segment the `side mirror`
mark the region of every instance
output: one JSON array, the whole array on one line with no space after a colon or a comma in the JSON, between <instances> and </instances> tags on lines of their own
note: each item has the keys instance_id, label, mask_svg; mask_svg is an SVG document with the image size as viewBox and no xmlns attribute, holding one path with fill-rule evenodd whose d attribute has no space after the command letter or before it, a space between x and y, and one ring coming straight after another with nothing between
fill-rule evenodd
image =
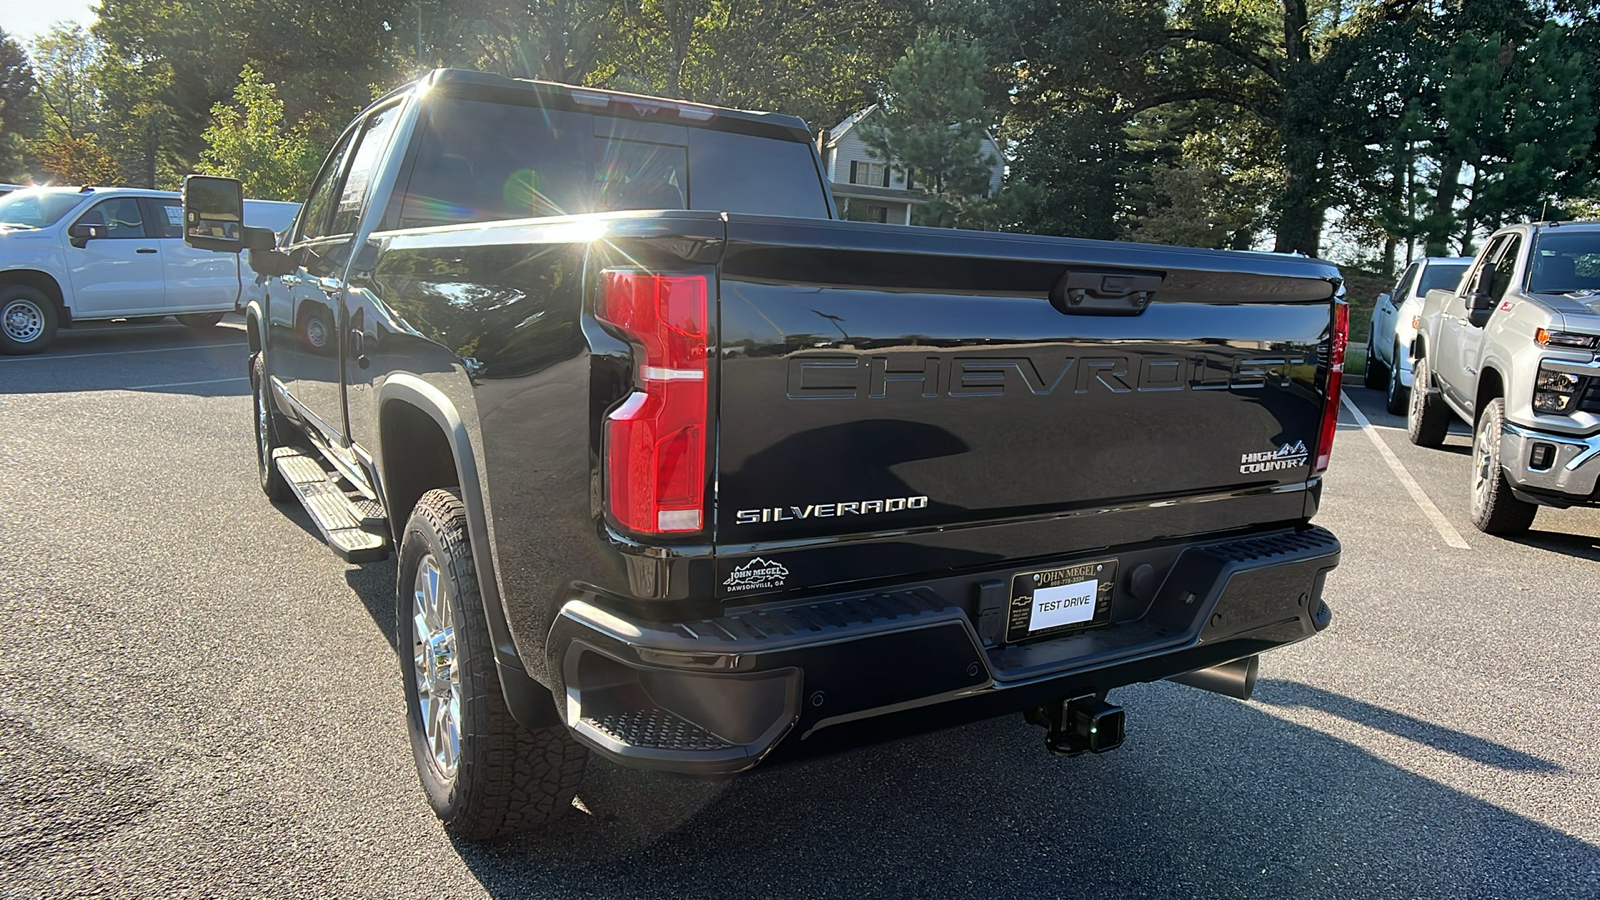
<instances>
[{"instance_id":1,"label":"side mirror","mask_svg":"<svg viewBox=\"0 0 1600 900\"><path fill-rule=\"evenodd\" d=\"M106 238L108 234L108 226L100 223L92 223L80 222L72 225L69 230L69 241L72 246L80 249L84 248L89 240Z\"/></svg>"},{"instance_id":2,"label":"side mirror","mask_svg":"<svg viewBox=\"0 0 1600 900\"><path fill-rule=\"evenodd\" d=\"M1474 311L1481 311L1491 309L1494 303L1494 299L1493 294L1486 290L1478 290L1469 293L1466 298L1468 309Z\"/></svg>"},{"instance_id":3,"label":"side mirror","mask_svg":"<svg viewBox=\"0 0 1600 900\"><path fill-rule=\"evenodd\" d=\"M1392 299L1390 293L1380 293L1375 301L1380 305L1385 304L1392 304Z\"/></svg>"},{"instance_id":4,"label":"side mirror","mask_svg":"<svg viewBox=\"0 0 1600 900\"><path fill-rule=\"evenodd\" d=\"M297 271L288 253L274 249L253 249L248 250L248 262L252 270L259 275L272 277L288 275Z\"/></svg>"},{"instance_id":5,"label":"side mirror","mask_svg":"<svg viewBox=\"0 0 1600 900\"><path fill-rule=\"evenodd\" d=\"M199 249L237 253L245 248L242 185L236 179L195 175L185 177L182 194L185 245Z\"/></svg>"}]
</instances>

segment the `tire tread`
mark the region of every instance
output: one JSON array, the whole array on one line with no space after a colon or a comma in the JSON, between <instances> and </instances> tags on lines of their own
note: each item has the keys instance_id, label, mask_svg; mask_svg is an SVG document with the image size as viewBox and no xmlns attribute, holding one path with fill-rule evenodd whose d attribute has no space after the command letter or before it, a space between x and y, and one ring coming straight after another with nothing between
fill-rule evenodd
<instances>
[{"instance_id":1,"label":"tire tread","mask_svg":"<svg viewBox=\"0 0 1600 900\"><path fill-rule=\"evenodd\" d=\"M446 817L446 827L453 835L466 840L485 840L542 827L569 808L584 774L589 752L561 725L535 730L525 729L515 720L504 698L492 655L487 619L479 591L463 503L453 490L434 489L424 494L415 507L405 536L409 541L420 518L438 539L442 553L434 555L456 595L458 665L464 667L463 680L471 680L471 689L463 699L462 752L453 789L453 816ZM400 641L403 669L410 680L408 630ZM409 604L401 602L397 628L408 629ZM400 598L410 596L402 580ZM402 579L408 567L401 565ZM419 755L419 767L426 764Z\"/></svg>"}]
</instances>

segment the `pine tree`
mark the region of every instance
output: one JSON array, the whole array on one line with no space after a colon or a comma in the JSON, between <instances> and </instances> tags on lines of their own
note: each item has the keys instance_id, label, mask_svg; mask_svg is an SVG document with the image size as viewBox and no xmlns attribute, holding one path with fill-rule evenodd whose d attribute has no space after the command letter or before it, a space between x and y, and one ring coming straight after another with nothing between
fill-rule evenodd
<instances>
[{"instance_id":1,"label":"pine tree","mask_svg":"<svg viewBox=\"0 0 1600 900\"><path fill-rule=\"evenodd\" d=\"M990 116L980 82L985 70L985 52L979 43L932 30L923 32L891 70L878 111L863 123L864 139L873 153L906 174L915 186L931 194L931 200L919 213L931 224L954 226L963 222L964 213L988 195L995 158L984 146Z\"/></svg>"}]
</instances>

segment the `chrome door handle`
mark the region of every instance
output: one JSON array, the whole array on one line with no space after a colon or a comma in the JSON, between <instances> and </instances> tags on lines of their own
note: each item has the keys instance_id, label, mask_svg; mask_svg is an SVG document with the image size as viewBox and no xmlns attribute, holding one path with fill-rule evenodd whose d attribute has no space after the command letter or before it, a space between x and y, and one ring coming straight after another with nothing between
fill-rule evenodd
<instances>
[{"instance_id":1,"label":"chrome door handle","mask_svg":"<svg viewBox=\"0 0 1600 900\"><path fill-rule=\"evenodd\" d=\"M343 290L342 282L336 278L324 276L315 278L314 282L317 287L328 293L337 293Z\"/></svg>"},{"instance_id":2,"label":"chrome door handle","mask_svg":"<svg viewBox=\"0 0 1600 900\"><path fill-rule=\"evenodd\" d=\"M299 275L285 275L280 278L282 284L286 286L297 286L301 283L302 279Z\"/></svg>"}]
</instances>

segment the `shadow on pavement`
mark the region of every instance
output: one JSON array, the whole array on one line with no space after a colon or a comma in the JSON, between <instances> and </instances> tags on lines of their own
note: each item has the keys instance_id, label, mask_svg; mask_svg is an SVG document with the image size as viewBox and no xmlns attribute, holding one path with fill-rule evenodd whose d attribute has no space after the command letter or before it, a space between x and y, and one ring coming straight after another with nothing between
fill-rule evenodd
<instances>
[{"instance_id":1,"label":"shadow on pavement","mask_svg":"<svg viewBox=\"0 0 1600 900\"><path fill-rule=\"evenodd\" d=\"M1600 537L1543 531L1529 531L1519 535L1506 535L1503 539L1531 547L1565 555L1596 561L1600 561Z\"/></svg>"},{"instance_id":2,"label":"shadow on pavement","mask_svg":"<svg viewBox=\"0 0 1600 900\"><path fill-rule=\"evenodd\" d=\"M1269 706L1282 707L1309 707L1349 721L1365 725L1479 763L1507 770L1554 773L1566 771L1562 766L1474 736L1430 723L1366 702L1295 682L1267 679L1258 684L1255 700Z\"/></svg>"},{"instance_id":3,"label":"shadow on pavement","mask_svg":"<svg viewBox=\"0 0 1600 900\"><path fill-rule=\"evenodd\" d=\"M714 783L591 763L577 810L540 835L488 846L457 844L458 852L493 896L790 897L1347 897L1594 896L1600 889L1600 848L1392 765L1357 746L1266 714L1254 707L1166 683L1124 689L1116 699L1129 707L1129 745L1107 756L1057 760L1045 755L1040 731L1012 716ZM1303 686L1280 684L1272 690L1285 702L1321 703L1351 716L1364 716L1446 750L1526 772L1554 772L1555 766L1479 740Z\"/></svg>"},{"instance_id":4,"label":"shadow on pavement","mask_svg":"<svg viewBox=\"0 0 1600 900\"><path fill-rule=\"evenodd\" d=\"M23 356L0 356L0 394L44 394L110 391L131 391L182 394L207 397L250 395L250 386L245 371L246 337L242 325L226 320L215 328L192 330L169 319L160 324L88 323L60 331L54 344L42 353Z\"/></svg>"}]
</instances>

